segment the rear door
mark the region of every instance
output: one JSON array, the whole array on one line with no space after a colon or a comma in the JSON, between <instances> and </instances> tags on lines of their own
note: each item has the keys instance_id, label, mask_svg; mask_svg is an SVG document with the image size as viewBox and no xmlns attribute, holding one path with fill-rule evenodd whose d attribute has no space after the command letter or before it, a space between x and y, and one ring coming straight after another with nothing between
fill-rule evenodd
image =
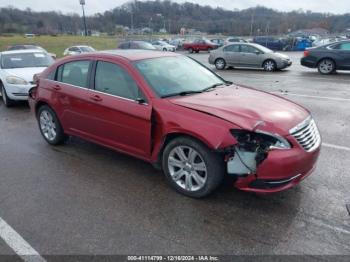
<instances>
[{"instance_id":1,"label":"rear door","mask_svg":"<svg viewBox=\"0 0 350 262\"><path fill-rule=\"evenodd\" d=\"M152 107L144 95L139 87L141 84L134 80L136 77L136 73L130 66L107 59L97 61L94 66L94 80L93 89L89 90L89 109L90 123L89 132L93 139L103 144L133 155L147 159L150 157L151 149L151 117ZM145 102L136 102L141 99Z\"/></svg>"},{"instance_id":2,"label":"rear door","mask_svg":"<svg viewBox=\"0 0 350 262\"><path fill-rule=\"evenodd\" d=\"M235 66L235 65L238 66L240 65L240 45L236 44L232 44L232 45L225 46L223 50L224 52L224 57L227 63L227 64Z\"/></svg>"},{"instance_id":3,"label":"rear door","mask_svg":"<svg viewBox=\"0 0 350 262\"><path fill-rule=\"evenodd\" d=\"M89 122L89 112L87 106L87 100L89 81L89 77L92 66L92 61L88 59L84 60L80 60L68 62L59 66L55 77L56 81L50 81L48 88L53 91L50 98L50 102L58 114L65 131L71 134L84 134L88 128Z\"/></svg>"}]
</instances>

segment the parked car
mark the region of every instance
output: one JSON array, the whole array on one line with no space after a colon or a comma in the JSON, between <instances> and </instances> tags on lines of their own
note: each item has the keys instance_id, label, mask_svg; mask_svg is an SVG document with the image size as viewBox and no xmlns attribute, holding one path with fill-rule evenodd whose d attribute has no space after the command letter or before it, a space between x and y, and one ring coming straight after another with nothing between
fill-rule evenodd
<instances>
[{"instance_id":1,"label":"parked car","mask_svg":"<svg viewBox=\"0 0 350 262\"><path fill-rule=\"evenodd\" d=\"M28 90L34 86L33 79L34 75L42 72L48 66L52 64L54 60L49 54L41 50L35 49L30 50L3 51L0 55L0 88L3 102L8 107L12 106L16 100L28 100Z\"/></svg>"},{"instance_id":2,"label":"parked car","mask_svg":"<svg viewBox=\"0 0 350 262\"><path fill-rule=\"evenodd\" d=\"M71 55L75 55L85 53L89 53L97 51L93 48L94 47L84 45L81 45L77 46L72 46L66 49L65 50L63 54L64 56Z\"/></svg>"},{"instance_id":3,"label":"parked car","mask_svg":"<svg viewBox=\"0 0 350 262\"><path fill-rule=\"evenodd\" d=\"M174 38L176 39L171 39L169 42L169 44L175 46L177 50L178 49L182 48L182 46L185 41L185 39L181 38Z\"/></svg>"},{"instance_id":4,"label":"parked car","mask_svg":"<svg viewBox=\"0 0 350 262\"><path fill-rule=\"evenodd\" d=\"M193 53L194 52L198 53L201 51L205 51L210 52L210 51L215 49L219 46L213 43L208 40L197 39L192 42L183 44L183 48L184 50L188 50L189 53Z\"/></svg>"},{"instance_id":5,"label":"parked car","mask_svg":"<svg viewBox=\"0 0 350 262\"><path fill-rule=\"evenodd\" d=\"M36 49L44 51L48 53L52 58L56 59L57 57L57 55L53 53L51 53L46 50L42 47L37 45L31 44L16 44L9 46L7 49L7 51L24 50L32 49Z\"/></svg>"},{"instance_id":6,"label":"parked car","mask_svg":"<svg viewBox=\"0 0 350 262\"><path fill-rule=\"evenodd\" d=\"M206 196L218 187L226 174L236 178L236 187L244 191L267 193L282 191L294 186L311 174L315 167L320 150L321 139L316 125L309 112L301 106L285 99L268 93L232 84L192 59L176 53L138 50L132 51L116 50L84 55L67 57L57 62L40 75L36 86L30 92L30 106L35 113L40 131L46 141L52 145L62 144L68 136L76 136L147 161L162 169L168 182L178 191L188 196L197 198Z\"/></svg>"},{"instance_id":7,"label":"parked car","mask_svg":"<svg viewBox=\"0 0 350 262\"><path fill-rule=\"evenodd\" d=\"M337 70L350 70L350 41L342 41L340 42L333 43L326 45L307 49L304 53L304 57L301 60L301 65L311 68L317 68L320 74L325 74L325 75L334 73Z\"/></svg>"},{"instance_id":8,"label":"parked car","mask_svg":"<svg viewBox=\"0 0 350 262\"><path fill-rule=\"evenodd\" d=\"M211 52L209 58L209 63L214 65L219 70L224 70L227 66L234 67L262 68L266 71L272 72L272 71L284 69L292 65L292 61L287 55L276 53L269 49L257 44L245 43L237 43L225 46Z\"/></svg>"},{"instance_id":9,"label":"parked car","mask_svg":"<svg viewBox=\"0 0 350 262\"><path fill-rule=\"evenodd\" d=\"M223 46L225 43L226 42L222 39L211 39L210 41L214 44L218 46L219 47Z\"/></svg>"},{"instance_id":10,"label":"parked car","mask_svg":"<svg viewBox=\"0 0 350 262\"><path fill-rule=\"evenodd\" d=\"M163 41L156 41L151 44L157 49L163 51L169 51L174 52L176 51L176 47L167 43Z\"/></svg>"},{"instance_id":11,"label":"parked car","mask_svg":"<svg viewBox=\"0 0 350 262\"><path fill-rule=\"evenodd\" d=\"M264 46L267 48L277 51L281 51L284 50L287 45L288 45L285 40L272 37L266 37L262 36L264 37L255 37L253 40L254 43Z\"/></svg>"},{"instance_id":12,"label":"parked car","mask_svg":"<svg viewBox=\"0 0 350 262\"><path fill-rule=\"evenodd\" d=\"M248 41L242 38L238 37L229 37L224 41L224 45L227 45L231 43L248 43Z\"/></svg>"},{"instance_id":13,"label":"parked car","mask_svg":"<svg viewBox=\"0 0 350 262\"><path fill-rule=\"evenodd\" d=\"M119 43L118 49L135 49L152 50L157 50L151 43L143 41L128 41L124 42L123 41L120 45Z\"/></svg>"}]
</instances>

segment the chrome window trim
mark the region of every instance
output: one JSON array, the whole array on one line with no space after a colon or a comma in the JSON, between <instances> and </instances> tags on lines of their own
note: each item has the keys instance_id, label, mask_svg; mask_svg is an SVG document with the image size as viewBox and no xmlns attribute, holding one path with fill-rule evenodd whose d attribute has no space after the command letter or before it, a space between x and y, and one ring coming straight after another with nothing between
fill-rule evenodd
<instances>
[{"instance_id":1,"label":"chrome window trim","mask_svg":"<svg viewBox=\"0 0 350 262\"><path fill-rule=\"evenodd\" d=\"M55 83L68 85L73 87L78 88L85 90L91 91L105 95L118 98L121 99L132 102L142 105L150 105L147 103L140 103L136 100L130 99L123 97L110 94L95 90L96 89L92 89L78 86L66 83L57 81L55 80L47 79L45 80L53 82Z\"/></svg>"}]
</instances>

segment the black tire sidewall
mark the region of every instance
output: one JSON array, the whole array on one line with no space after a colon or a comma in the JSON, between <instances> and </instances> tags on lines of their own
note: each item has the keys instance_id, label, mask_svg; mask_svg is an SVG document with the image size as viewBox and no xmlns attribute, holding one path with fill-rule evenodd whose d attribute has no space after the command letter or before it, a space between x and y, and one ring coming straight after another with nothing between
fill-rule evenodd
<instances>
[{"instance_id":1,"label":"black tire sidewall","mask_svg":"<svg viewBox=\"0 0 350 262\"><path fill-rule=\"evenodd\" d=\"M194 52L193 48L190 48L188 49L189 53L193 53Z\"/></svg>"},{"instance_id":2,"label":"black tire sidewall","mask_svg":"<svg viewBox=\"0 0 350 262\"><path fill-rule=\"evenodd\" d=\"M3 84L1 84L1 88L2 100L5 106L7 107L11 107L14 103L14 101L8 97L5 87L4 88ZM6 99L6 103L5 101Z\"/></svg>"},{"instance_id":3,"label":"black tire sidewall","mask_svg":"<svg viewBox=\"0 0 350 262\"><path fill-rule=\"evenodd\" d=\"M66 136L64 133L62 126L56 114L52 108L46 105L44 105L40 107L37 112L37 117L38 125L40 132L45 140L46 141L50 144L53 145L58 145L64 143ZM40 125L40 116L42 112L44 110L49 112L52 116L56 126L56 137L55 139L51 141L47 139L43 133L43 132Z\"/></svg>"},{"instance_id":4,"label":"black tire sidewall","mask_svg":"<svg viewBox=\"0 0 350 262\"><path fill-rule=\"evenodd\" d=\"M195 198L201 198L207 196L211 193L222 183L224 176L225 168L225 164L222 157L218 154L212 151L206 146L202 143L192 138L183 136L176 138L168 143L165 148L163 152L162 159L162 168L168 183L172 187L178 192L184 195ZM203 188L197 191L191 192L184 189L177 185L175 181L174 182L172 178L168 166L168 158L171 151L174 147L181 146L188 146L196 150L201 156L206 165L207 169L207 180Z\"/></svg>"}]
</instances>

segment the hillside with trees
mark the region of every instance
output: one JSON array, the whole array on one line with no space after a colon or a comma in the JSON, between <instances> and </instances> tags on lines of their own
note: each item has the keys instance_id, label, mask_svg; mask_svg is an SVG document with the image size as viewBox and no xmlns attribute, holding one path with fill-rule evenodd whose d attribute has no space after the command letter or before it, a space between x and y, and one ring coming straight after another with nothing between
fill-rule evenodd
<instances>
[{"instance_id":1,"label":"hillside with trees","mask_svg":"<svg viewBox=\"0 0 350 262\"><path fill-rule=\"evenodd\" d=\"M179 4L168 0L158 1L132 1L109 11L87 17L88 29L112 34L116 33L117 25L138 28L150 27L153 31L157 31L165 26L167 32L178 33L181 27L196 29L203 32L214 33L220 33L232 35L254 35L267 33L277 35L300 29L319 27L326 29L333 33L341 32L350 27L350 14L338 15L299 10L291 12L282 12L260 6L243 10L228 10L190 3ZM0 33L25 33L48 34L59 34L63 33L76 34L82 29L82 20L78 14L64 14L57 12L36 12L30 9L22 10L9 7L0 9ZM79 13L78 5L76 10L71 10Z\"/></svg>"}]
</instances>

